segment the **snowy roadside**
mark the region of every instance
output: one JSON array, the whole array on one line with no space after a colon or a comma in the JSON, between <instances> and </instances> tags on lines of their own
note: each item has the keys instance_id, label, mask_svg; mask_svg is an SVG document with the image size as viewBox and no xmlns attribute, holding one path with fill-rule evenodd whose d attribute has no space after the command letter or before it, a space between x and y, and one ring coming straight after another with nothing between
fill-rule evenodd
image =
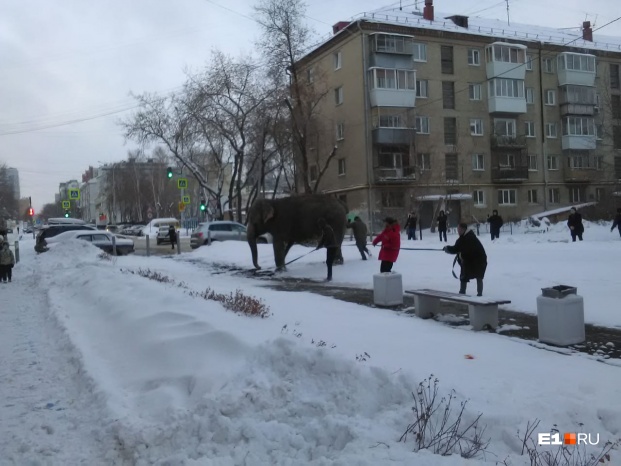
<instances>
[{"instance_id":1,"label":"snowy roadside","mask_svg":"<svg viewBox=\"0 0 621 466\"><path fill-rule=\"evenodd\" d=\"M22 249L22 259L14 270L13 283L0 284L0 396L1 403L0 442L0 466L122 464L115 449L114 441L101 422L106 419L105 403L86 374L76 350L65 332L48 310L47 293L40 285L32 248Z\"/></svg>"}]
</instances>

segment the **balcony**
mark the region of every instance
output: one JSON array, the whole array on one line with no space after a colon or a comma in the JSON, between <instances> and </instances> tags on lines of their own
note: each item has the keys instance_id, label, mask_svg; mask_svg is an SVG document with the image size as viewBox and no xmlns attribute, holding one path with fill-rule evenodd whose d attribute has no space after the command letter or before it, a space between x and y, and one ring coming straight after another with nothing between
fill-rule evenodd
<instances>
[{"instance_id":1,"label":"balcony","mask_svg":"<svg viewBox=\"0 0 621 466\"><path fill-rule=\"evenodd\" d=\"M491 174L492 182L501 183L520 183L528 180L529 174L528 165L512 166L499 164L492 167Z\"/></svg>"},{"instance_id":2,"label":"balcony","mask_svg":"<svg viewBox=\"0 0 621 466\"><path fill-rule=\"evenodd\" d=\"M486 70L487 78L491 79L498 76L508 79L517 79L524 80L526 72L526 46L518 44L513 44L502 42L496 42L486 46Z\"/></svg>"},{"instance_id":3,"label":"balcony","mask_svg":"<svg viewBox=\"0 0 621 466\"><path fill-rule=\"evenodd\" d=\"M574 115L595 116L595 104L591 104L561 103L560 110L562 116L570 115Z\"/></svg>"},{"instance_id":4,"label":"balcony","mask_svg":"<svg viewBox=\"0 0 621 466\"><path fill-rule=\"evenodd\" d=\"M410 145L414 138L415 130L414 128L395 128L379 127L372 130L372 140L373 144L400 145Z\"/></svg>"},{"instance_id":5,"label":"balcony","mask_svg":"<svg viewBox=\"0 0 621 466\"><path fill-rule=\"evenodd\" d=\"M596 135L563 135L561 143L563 150L592 150L596 149Z\"/></svg>"},{"instance_id":6,"label":"balcony","mask_svg":"<svg viewBox=\"0 0 621 466\"><path fill-rule=\"evenodd\" d=\"M370 97L371 107L397 107L414 108L416 100L416 93L415 89L410 90L396 89L387 89L375 88L370 90Z\"/></svg>"},{"instance_id":7,"label":"balcony","mask_svg":"<svg viewBox=\"0 0 621 466\"><path fill-rule=\"evenodd\" d=\"M515 136L507 135L500 135L493 134L491 137L491 148L508 148L521 149L526 147L526 139L524 135Z\"/></svg>"},{"instance_id":8,"label":"balcony","mask_svg":"<svg viewBox=\"0 0 621 466\"><path fill-rule=\"evenodd\" d=\"M526 99L523 97L496 97L498 96L491 97L491 95L488 99L488 109L489 113L526 113L527 109Z\"/></svg>"},{"instance_id":9,"label":"balcony","mask_svg":"<svg viewBox=\"0 0 621 466\"><path fill-rule=\"evenodd\" d=\"M374 170L375 183L404 183L416 180L416 167L412 166L410 167L393 168L389 167L379 167Z\"/></svg>"},{"instance_id":10,"label":"balcony","mask_svg":"<svg viewBox=\"0 0 621 466\"><path fill-rule=\"evenodd\" d=\"M573 85L595 87L596 70L595 63L596 58L594 55L563 52L557 57L558 79L560 86L569 85Z\"/></svg>"},{"instance_id":11,"label":"balcony","mask_svg":"<svg viewBox=\"0 0 621 466\"><path fill-rule=\"evenodd\" d=\"M596 170L593 168L573 168L565 164L564 168L563 177L565 183L591 183L603 178L603 172Z\"/></svg>"}]
</instances>

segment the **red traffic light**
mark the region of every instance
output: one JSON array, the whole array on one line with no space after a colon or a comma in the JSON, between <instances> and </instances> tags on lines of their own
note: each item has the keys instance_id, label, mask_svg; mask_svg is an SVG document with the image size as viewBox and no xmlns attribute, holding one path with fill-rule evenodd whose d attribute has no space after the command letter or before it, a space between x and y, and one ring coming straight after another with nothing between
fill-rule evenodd
<instances>
[{"instance_id":1,"label":"red traffic light","mask_svg":"<svg viewBox=\"0 0 621 466\"><path fill-rule=\"evenodd\" d=\"M34 217L34 210L31 206L28 210L28 215L32 217L33 215Z\"/></svg>"}]
</instances>

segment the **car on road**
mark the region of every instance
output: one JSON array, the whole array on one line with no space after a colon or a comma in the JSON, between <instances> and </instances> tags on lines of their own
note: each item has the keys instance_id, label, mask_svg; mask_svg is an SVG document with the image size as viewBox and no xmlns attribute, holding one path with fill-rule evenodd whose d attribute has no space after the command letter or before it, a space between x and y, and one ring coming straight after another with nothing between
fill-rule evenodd
<instances>
[{"instance_id":1,"label":"car on road","mask_svg":"<svg viewBox=\"0 0 621 466\"><path fill-rule=\"evenodd\" d=\"M160 226L157 233L156 240L157 245L159 245L163 243L171 243L170 236L170 227L168 226Z\"/></svg>"},{"instance_id":2,"label":"car on road","mask_svg":"<svg viewBox=\"0 0 621 466\"><path fill-rule=\"evenodd\" d=\"M53 237L46 240L47 246L49 247L55 244L70 241L76 239L86 241L108 253L113 254L113 237L116 244L116 253L118 256L130 254L134 252L134 243L131 239L121 236L115 235L106 231L97 230L93 231L83 230L68 231L58 234Z\"/></svg>"},{"instance_id":3,"label":"car on road","mask_svg":"<svg viewBox=\"0 0 621 466\"><path fill-rule=\"evenodd\" d=\"M229 240L242 241L247 241L247 227L240 223L232 221L214 221L201 223L193 230L190 239L190 245L193 250L208 243L210 237L212 241L225 241ZM261 243L271 243L271 235L261 235L256 242Z\"/></svg>"}]
</instances>

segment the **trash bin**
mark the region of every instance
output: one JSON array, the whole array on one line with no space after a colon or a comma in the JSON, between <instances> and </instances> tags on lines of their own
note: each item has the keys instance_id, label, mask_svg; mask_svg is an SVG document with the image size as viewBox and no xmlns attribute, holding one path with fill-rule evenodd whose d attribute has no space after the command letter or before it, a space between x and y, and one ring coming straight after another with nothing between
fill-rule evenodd
<instances>
[{"instance_id":1,"label":"trash bin","mask_svg":"<svg viewBox=\"0 0 621 466\"><path fill-rule=\"evenodd\" d=\"M577 288L564 285L559 285L547 288L542 288L542 295L537 298L538 332L540 342L553 344L557 346L566 346L585 342L584 304L582 296L577 295Z\"/></svg>"},{"instance_id":2,"label":"trash bin","mask_svg":"<svg viewBox=\"0 0 621 466\"><path fill-rule=\"evenodd\" d=\"M400 273L392 272L383 272L385 273L374 274L374 304L380 306L394 306L403 304L403 295L402 276Z\"/></svg>"}]
</instances>

